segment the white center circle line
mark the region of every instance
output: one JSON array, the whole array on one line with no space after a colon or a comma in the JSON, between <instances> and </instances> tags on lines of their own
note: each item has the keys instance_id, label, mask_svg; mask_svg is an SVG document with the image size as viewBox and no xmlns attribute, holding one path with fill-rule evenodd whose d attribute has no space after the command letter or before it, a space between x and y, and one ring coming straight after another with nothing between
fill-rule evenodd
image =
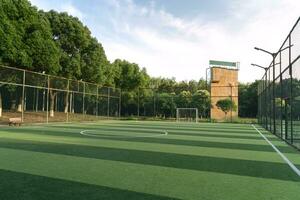
<instances>
[{"instance_id":1,"label":"white center circle line","mask_svg":"<svg viewBox=\"0 0 300 200\"><path fill-rule=\"evenodd\" d=\"M166 131L161 131L160 130L161 134L156 134L141 136L143 135L138 136L128 135L124 136L126 135L109 135L111 136L105 135L101 135L101 133L99 134L87 133L90 132L94 132L97 130L84 130L80 131L80 134L85 136L94 137L110 137L127 138L142 138L159 137L168 135L168 132Z\"/></svg>"}]
</instances>

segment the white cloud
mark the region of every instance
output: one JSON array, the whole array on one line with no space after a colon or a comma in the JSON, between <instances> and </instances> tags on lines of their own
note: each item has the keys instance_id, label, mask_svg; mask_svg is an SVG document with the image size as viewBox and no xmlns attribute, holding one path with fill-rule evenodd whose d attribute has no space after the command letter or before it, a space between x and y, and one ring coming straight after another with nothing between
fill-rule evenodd
<instances>
[{"instance_id":1,"label":"white cloud","mask_svg":"<svg viewBox=\"0 0 300 200\"><path fill-rule=\"evenodd\" d=\"M83 20L84 16L84 14L78 9L74 6L72 4L68 3L69 4L64 4L62 5L60 10L66 12L71 15L74 16L76 16L78 19Z\"/></svg>"},{"instance_id":2,"label":"white cloud","mask_svg":"<svg viewBox=\"0 0 300 200\"><path fill-rule=\"evenodd\" d=\"M42 9L48 11L52 9L62 12L66 12L71 15L78 18L78 19L83 20L85 16L81 11L72 4L73 3L69 1L60 3L61 4L54 3L50 1L38 0L30 0L31 4L36 6L40 9Z\"/></svg>"},{"instance_id":3,"label":"white cloud","mask_svg":"<svg viewBox=\"0 0 300 200\"><path fill-rule=\"evenodd\" d=\"M90 20L90 13L83 13L81 8L77 8L69 0L53 5L49 1L31 0L34 5L47 10L54 9L67 12L78 17L88 23L95 36L102 42L108 57L112 61L117 58L126 59L147 68L148 72L154 76L175 77L179 80L192 79L198 79L205 76L205 69L208 65L209 59L215 59L241 62L240 81L246 82L261 78L263 71L251 67L250 63L254 62L265 66L270 64L271 58L267 55L253 50L254 45L273 51L278 49L296 20L299 16L300 4L298 0L250 0L246 1L238 0L228 1L230 5L228 14L224 18L206 21L201 15L194 18L182 18L160 7L153 1L149 1L147 5L138 5L132 0L103 0L100 9L108 9L105 19L108 24L104 25L103 21Z\"/></svg>"},{"instance_id":4,"label":"white cloud","mask_svg":"<svg viewBox=\"0 0 300 200\"><path fill-rule=\"evenodd\" d=\"M103 41L108 57L112 60L116 58L124 58L146 67L150 74L156 76L160 76L175 77L179 80L188 79L198 79L205 76L205 68L207 67L209 59L217 59L241 62L240 81L248 82L262 77L263 72L259 69L251 68L249 63L254 62L263 65L268 65L272 59L269 56L253 50L253 46L259 46L273 51L277 51L299 14L300 4L295 0L275 1L271 0L263 1L254 0L252 1L235 1L231 8L233 13L229 18L206 22L199 18L189 20L177 17L166 11L158 8L154 5L148 7L147 12L143 11L146 8L137 6L131 0L127 5L130 9L123 5L120 7L127 11L118 10L119 15L123 17L114 19L118 28L122 30L123 36L127 36L135 40L130 43L124 39L116 40L105 40Z\"/></svg>"}]
</instances>

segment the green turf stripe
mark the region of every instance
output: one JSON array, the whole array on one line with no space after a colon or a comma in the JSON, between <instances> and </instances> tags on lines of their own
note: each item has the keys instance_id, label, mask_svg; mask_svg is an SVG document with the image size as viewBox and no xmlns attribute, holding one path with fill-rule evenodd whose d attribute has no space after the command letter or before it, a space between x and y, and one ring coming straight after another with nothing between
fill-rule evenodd
<instances>
[{"instance_id":1,"label":"green turf stripe","mask_svg":"<svg viewBox=\"0 0 300 200\"><path fill-rule=\"evenodd\" d=\"M215 173L177 169L136 164L131 164L119 162L98 160L86 158L81 158L40 153L33 153L24 151L8 150L4 151L0 148L0 156L5 162L0 162L0 168L36 175L44 176L89 184L97 185L125 190L129 190L143 193L181 198L182 199L204 199L207 197L214 199L230 200L235 199L252 199L274 199L284 197L295 199L299 190L299 183L288 181L240 176L219 173ZM61 166L56 164L61 162Z\"/></svg>"},{"instance_id":2,"label":"green turf stripe","mask_svg":"<svg viewBox=\"0 0 300 200\"><path fill-rule=\"evenodd\" d=\"M3 148L19 149L21 150L41 152L84 157L118 161L134 163L168 167L183 169L197 170L240 175L247 176L271 178L286 180L296 180L293 173L288 170L288 166L284 163L266 162L262 161L244 160L203 156L184 155L171 153L154 152L137 150L121 149L114 148L96 147L77 145L59 144L35 142L29 141L25 142L17 141L6 141L0 146ZM281 173L275 174L269 171L268 171L271 168L279 172L286 171L285 175ZM250 168L253 170L248 170Z\"/></svg>"}]
</instances>

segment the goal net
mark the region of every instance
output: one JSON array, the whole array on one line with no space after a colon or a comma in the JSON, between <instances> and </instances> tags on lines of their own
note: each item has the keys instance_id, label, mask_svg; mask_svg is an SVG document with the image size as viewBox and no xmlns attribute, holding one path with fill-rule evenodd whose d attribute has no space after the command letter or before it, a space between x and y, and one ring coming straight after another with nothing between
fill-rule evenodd
<instances>
[{"instance_id":1,"label":"goal net","mask_svg":"<svg viewBox=\"0 0 300 200\"><path fill-rule=\"evenodd\" d=\"M176 118L177 122L198 122L198 109L196 108L177 108L176 111Z\"/></svg>"}]
</instances>

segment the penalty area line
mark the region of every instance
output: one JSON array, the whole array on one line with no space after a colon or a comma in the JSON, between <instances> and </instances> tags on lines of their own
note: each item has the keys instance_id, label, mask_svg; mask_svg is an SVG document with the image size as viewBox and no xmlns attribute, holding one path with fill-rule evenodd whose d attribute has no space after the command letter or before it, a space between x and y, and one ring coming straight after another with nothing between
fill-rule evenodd
<instances>
[{"instance_id":1,"label":"penalty area line","mask_svg":"<svg viewBox=\"0 0 300 200\"><path fill-rule=\"evenodd\" d=\"M300 175L300 171L286 156L282 153L281 152L278 148L269 141L267 137L265 137L252 123L252 127L267 141L271 146L281 157L290 167L299 177Z\"/></svg>"}]
</instances>

